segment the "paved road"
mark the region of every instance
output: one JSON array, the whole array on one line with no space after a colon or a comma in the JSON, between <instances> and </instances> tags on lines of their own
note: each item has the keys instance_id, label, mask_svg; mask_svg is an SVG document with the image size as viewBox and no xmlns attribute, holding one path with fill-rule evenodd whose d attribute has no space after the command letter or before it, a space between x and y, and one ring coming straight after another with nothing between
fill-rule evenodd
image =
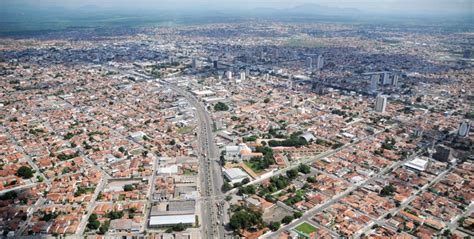
<instances>
[{"instance_id":1,"label":"paved road","mask_svg":"<svg viewBox=\"0 0 474 239\"><path fill-rule=\"evenodd\" d=\"M201 223L203 227L203 238L218 238L225 233L223 227L219 225L217 213L216 204L214 197L218 197L221 193L220 189L223 183L222 171L218 163L218 151L214 141L214 136L212 130L212 122L208 113L200 102L190 93L176 86L163 81L161 82L175 91L184 96L189 103L195 108L198 122L198 142L201 155L199 157L201 161L200 166L201 167L200 172L201 193L208 200L203 200L201 206Z\"/></svg>"}]
</instances>

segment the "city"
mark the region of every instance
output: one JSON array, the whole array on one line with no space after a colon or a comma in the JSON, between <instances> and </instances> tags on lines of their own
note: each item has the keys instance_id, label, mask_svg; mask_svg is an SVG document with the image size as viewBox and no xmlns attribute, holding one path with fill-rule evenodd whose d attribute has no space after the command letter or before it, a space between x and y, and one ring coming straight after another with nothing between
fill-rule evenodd
<instances>
[{"instance_id":1,"label":"city","mask_svg":"<svg viewBox=\"0 0 474 239\"><path fill-rule=\"evenodd\" d=\"M390 25L303 21L235 20L235 22L218 22L160 27L142 27L127 33L93 33L79 29L58 33L43 33L39 37L0 35L0 231L5 238L275 238L470 238L474 235L474 136L470 130L473 118L474 60L472 30L447 30L441 27L411 26L405 29Z\"/></svg>"}]
</instances>

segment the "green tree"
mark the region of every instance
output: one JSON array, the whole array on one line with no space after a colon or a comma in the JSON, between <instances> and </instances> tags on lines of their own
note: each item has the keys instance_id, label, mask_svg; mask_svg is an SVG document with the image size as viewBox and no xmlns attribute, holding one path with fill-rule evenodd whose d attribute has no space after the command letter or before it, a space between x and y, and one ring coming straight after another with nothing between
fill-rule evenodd
<instances>
[{"instance_id":1,"label":"green tree","mask_svg":"<svg viewBox=\"0 0 474 239\"><path fill-rule=\"evenodd\" d=\"M384 196L389 196L393 195L393 194L396 190L396 188L391 184L384 186L380 192L380 195L386 197Z\"/></svg>"},{"instance_id":2,"label":"green tree","mask_svg":"<svg viewBox=\"0 0 474 239\"><path fill-rule=\"evenodd\" d=\"M226 192L230 190L231 188L232 190L232 186L227 182L223 182L225 183L223 184L221 190L224 192Z\"/></svg>"},{"instance_id":3,"label":"green tree","mask_svg":"<svg viewBox=\"0 0 474 239\"><path fill-rule=\"evenodd\" d=\"M285 216L281 221L281 223L286 224L290 223L294 218L293 216Z\"/></svg>"},{"instance_id":4,"label":"green tree","mask_svg":"<svg viewBox=\"0 0 474 239\"><path fill-rule=\"evenodd\" d=\"M226 104L222 102L219 102L214 105L214 110L217 111L225 111L229 110L229 108Z\"/></svg>"},{"instance_id":5,"label":"green tree","mask_svg":"<svg viewBox=\"0 0 474 239\"><path fill-rule=\"evenodd\" d=\"M26 166L21 166L17 171L17 176L19 176L23 178L24 179L28 179L32 177L33 177L33 172L31 168Z\"/></svg>"},{"instance_id":6,"label":"green tree","mask_svg":"<svg viewBox=\"0 0 474 239\"><path fill-rule=\"evenodd\" d=\"M133 191L134 190L134 186L130 184L126 184L128 185L124 185L123 189L125 190L123 191Z\"/></svg>"},{"instance_id":7,"label":"green tree","mask_svg":"<svg viewBox=\"0 0 474 239\"><path fill-rule=\"evenodd\" d=\"M306 174L310 173L311 169L310 171L310 166L304 164L300 164L298 168L298 171L302 173Z\"/></svg>"},{"instance_id":8,"label":"green tree","mask_svg":"<svg viewBox=\"0 0 474 239\"><path fill-rule=\"evenodd\" d=\"M280 222L271 222L268 227L271 229L269 230L276 231L280 228L281 224Z\"/></svg>"},{"instance_id":9,"label":"green tree","mask_svg":"<svg viewBox=\"0 0 474 239\"><path fill-rule=\"evenodd\" d=\"M299 172L295 169L290 169L292 170L288 170L286 173L286 175L289 177L287 178L293 179L297 177L298 173Z\"/></svg>"},{"instance_id":10,"label":"green tree","mask_svg":"<svg viewBox=\"0 0 474 239\"><path fill-rule=\"evenodd\" d=\"M233 214L230 219L229 226L236 231L238 231L241 229L247 229L251 227L261 225L263 224L262 215L260 212L255 212L245 207L239 207Z\"/></svg>"},{"instance_id":11,"label":"green tree","mask_svg":"<svg viewBox=\"0 0 474 239\"><path fill-rule=\"evenodd\" d=\"M95 221L89 221L88 225L87 223L87 228L92 229L90 230L95 230L99 228L100 226L100 222L97 220L93 220Z\"/></svg>"}]
</instances>

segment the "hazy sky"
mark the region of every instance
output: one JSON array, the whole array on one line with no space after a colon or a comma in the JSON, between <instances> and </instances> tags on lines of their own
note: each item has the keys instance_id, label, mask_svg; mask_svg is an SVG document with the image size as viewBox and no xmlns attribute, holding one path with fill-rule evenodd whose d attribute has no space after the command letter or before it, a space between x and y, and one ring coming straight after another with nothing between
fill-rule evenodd
<instances>
[{"instance_id":1,"label":"hazy sky","mask_svg":"<svg viewBox=\"0 0 474 239\"><path fill-rule=\"evenodd\" d=\"M474 12L473 6L474 0L0 0L0 7L25 4L47 8L54 7L60 7L75 8L90 5L107 8L146 9L167 9L171 8L176 9L207 9L215 10L226 9L249 9L261 7L278 8L288 8L303 4L312 3L335 7L341 7L356 8L368 11L377 11L381 10L386 11L404 11L411 12L415 11L432 12L456 12L454 11Z\"/></svg>"}]
</instances>

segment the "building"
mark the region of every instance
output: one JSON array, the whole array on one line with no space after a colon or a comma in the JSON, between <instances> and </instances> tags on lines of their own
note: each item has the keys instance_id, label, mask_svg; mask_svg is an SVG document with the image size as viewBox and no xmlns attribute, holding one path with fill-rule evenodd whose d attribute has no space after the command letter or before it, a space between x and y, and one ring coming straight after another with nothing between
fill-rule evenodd
<instances>
[{"instance_id":1,"label":"building","mask_svg":"<svg viewBox=\"0 0 474 239\"><path fill-rule=\"evenodd\" d=\"M388 72L384 72L383 75L382 84L385 85L390 85L391 83L390 76Z\"/></svg>"},{"instance_id":2,"label":"building","mask_svg":"<svg viewBox=\"0 0 474 239\"><path fill-rule=\"evenodd\" d=\"M394 74L391 84L394 86L397 86L398 85L399 75L400 74Z\"/></svg>"},{"instance_id":3,"label":"building","mask_svg":"<svg viewBox=\"0 0 474 239\"><path fill-rule=\"evenodd\" d=\"M379 83L380 77L380 75L378 74L373 74L375 75L371 75L370 88L372 91L376 91Z\"/></svg>"},{"instance_id":4,"label":"building","mask_svg":"<svg viewBox=\"0 0 474 239\"><path fill-rule=\"evenodd\" d=\"M379 95L376 97L375 104L375 111L378 112L384 113L386 108L387 102L387 98L385 96Z\"/></svg>"},{"instance_id":5,"label":"building","mask_svg":"<svg viewBox=\"0 0 474 239\"><path fill-rule=\"evenodd\" d=\"M141 131L136 131L138 132L134 132L129 135L130 138L136 141L139 141L143 139L146 135L145 133Z\"/></svg>"},{"instance_id":6,"label":"building","mask_svg":"<svg viewBox=\"0 0 474 239\"><path fill-rule=\"evenodd\" d=\"M218 69L218 61L217 60L213 60L213 67L214 69Z\"/></svg>"},{"instance_id":7,"label":"building","mask_svg":"<svg viewBox=\"0 0 474 239\"><path fill-rule=\"evenodd\" d=\"M299 136L302 138L306 140L306 142L309 142L316 141L316 137L311 133L310 132L306 132L301 135Z\"/></svg>"},{"instance_id":8,"label":"building","mask_svg":"<svg viewBox=\"0 0 474 239\"><path fill-rule=\"evenodd\" d=\"M444 145L438 145L435 150L435 153L433 154L433 158L436 160L443 162L449 162L452 158L452 149Z\"/></svg>"},{"instance_id":9,"label":"building","mask_svg":"<svg viewBox=\"0 0 474 239\"><path fill-rule=\"evenodd\" d=\"M297 106L298 98L295 96L291 96L290 101L290 103L291 107L295 107Z\"/></svg>"},{"instance_id":10,"label":"building","mask_svg":"<svg viewBox=\"0 0 474 239\"><path fill-rule=\"evenodd\" d=\"M193 69L197 69L197 59L196 58L192 58L192 67Z\"/></svg>"},{"instance_id":11,"label":"building","mask_svg":"<svg viewBox=\"0 0 474 239\"><path fill-rule=\"evenodd\" d=\"M241 71L240 74L240 79L241 81L245 81L246 77L246 75L245 71Z\"/></svg>"},{"instance_id":12,"label":"building","mask_svg":"<svg viewBox=\"0 0 474 239\"><path fill-rule=\"evenodd\" d=\"M140 223L137 223L135 222L131 219L117 219L115 220L111 220L110 223L110 232L114 233L121 232L127 232L129 233L134 232L139 232L141 228L141 227Z\"/></svg>"},{"instance_id":13,"label":"building","mask_svg":"<svg viewBox=\"0 0 474 239\"><path fill-rule=\"evenodd\" d=\"M308 69L311 70L313 69L313 58L311 57L307 57L307 59Z\"/></svg>"},{"instance_id":14,"label":"building","mask_svg":"<svg viewBox=\"0 0 474 239\"><path fill-rule=\"evenodd\" d=\"M242 170L239 168L231 168L229 169L225 169L223 172L225 177L232 183L239 183L243 181L244 179L249 178L248 174L247 174Z\"/></svg>"},{"instance_id":15,"label":"building","mask_svg":"<svg viewBox=\"0 0 474 239\"><path fill-rule=\"evenodd\" d=\"M469 135L470 127L470 122L468 120L464 120L466 121L461 122L458 128L458 136L463 137L467 137Z\"/></svg>"},{"instance_id":16,"label":"building","mask_svg":"<svg viewBox=\"0 0 474 239\"><path fill-rule=\"evenodd\" d=\"M166 227L175 226L173 225L181 224L184 226L193 226L195 223L196 218L194 214L192 214L187 215L171 215L155 216L151 216L149 222L149 227L155 228Z\"/></svg>"},{"instance_id":17,"label":"building","mask_svg":"<svg viewBox=\"0 0 474 239\"><path fill-rule=\"evenodd\" d=\"M404 164L404 166L410 169L417 171L425 171L429 166L429 160L428 158L424 158L424 159L416 157L416 158Z\"/></svg>"},{"instance_id":18,"label":"building","mask_svg":"<svg viewBox=\"0 0 474 239\"><path fill-rule=\"evenodd\" d=\"M322 69L324 65L324 59L322 55L319 55L317 59L317 67L318 69Z\"/></svg>"},{"instance_id":19,"label":"building","mask_svg":"<svg viewBox=\"0 0 474 239\"><path fill-rule=\"evenodd\" d=\"M232 80L232 71L227 71L226 73L226 77L228 80Z\"/></svg>"}]
</instances>

